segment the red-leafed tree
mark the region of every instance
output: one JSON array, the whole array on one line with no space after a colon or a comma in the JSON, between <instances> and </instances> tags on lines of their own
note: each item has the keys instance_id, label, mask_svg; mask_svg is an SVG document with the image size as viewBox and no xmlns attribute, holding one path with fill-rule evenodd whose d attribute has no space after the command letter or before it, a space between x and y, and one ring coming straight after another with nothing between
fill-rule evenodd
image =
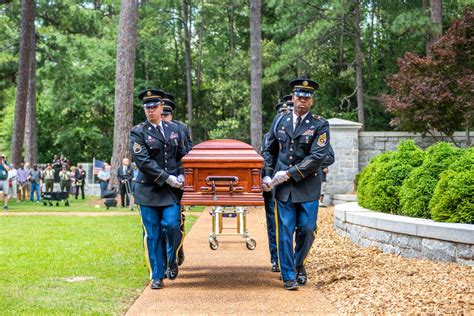
<instances>
[{"instance_id":1,"label":"red-leafed tree","mask_svg":"<svg viewBox=\"0 0 474 316\"><path fill-rule=\"evenodd\" d=\"M389 112L396 116L390 123L400 129L423 133L423 135L429 134L435 137L435 132L441 132L447 135L456 143L452 137L454 132L462 128L466 131L467 145L470 146L469 131L474 123L474 9L467 9L461 20L456 20L438 42L431 47L431 56L420 57L412 53L406 53L404 57L398 60L400 71L389 78L388 82L393 94L381 96Z\"/></svg>"}]
</instances>

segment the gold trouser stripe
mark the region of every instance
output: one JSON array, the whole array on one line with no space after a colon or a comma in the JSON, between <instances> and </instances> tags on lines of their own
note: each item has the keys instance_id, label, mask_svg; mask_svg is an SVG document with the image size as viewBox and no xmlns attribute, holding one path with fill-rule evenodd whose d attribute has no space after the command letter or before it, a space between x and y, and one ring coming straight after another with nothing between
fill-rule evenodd
<instances>
[{"instance_id":1,"label":"gold trouser stripe","mask_svg":"<svg viewBox=\"0 0 474 316\"><path fill-rule=\"evenodd\" d=\"M313 242L304 260L303 265L306 265L307 261L307 256L311 250L313 246L314 242L314 240L313 241ZM316 219L316 228L313 232L314 239L315 239L316 239L317 233L317 217ZM318 204L318 210L319 208L319 202ZM318 212L319 214L319 209Z\"/></svg>"},{"instance_id":2,"label":"gold trouser stripe","mask_svg":"<svg viewBox=\"0 0 474 316\"><path fill-rule=\"evenodd\" d=\"M305 178L304 174L303 174L297 166L295 166L295 167L298 172L302 177L303 178Z\"/></svg>"},{"instance_id":3,"label":"gold trouser stripe","mask_svg":"<svg viewBox=\"0 0 474 316\"><path fill-rule=\"evenodd\" d=\"M143 218L141 214L141 209L139 204L138 207L138 208L140 215L142 226L144 230L145 233L143 239L145 254L146 262L150 275L150 281L152 278L152 270L149 258L147 242L147 231L145 226L143 222Z\"/></svg>"},{"instance_id":4,"label":"gold trouser stripe","mask_svg":"<svg viewBox=\"0 0 474 316\"><path fill-rule=\"evenodd\" d=\"M281 269L280 261L279 246L279 235L278 216L278 210L277 201L278 200L274 199L274 209L275 225L276 237L276 241L278 260L278 265L280 268Z\"/></svg>"},{"instance_id":5,"label":"gold trouser stripe","mask_svg":"<svg viewBox=\"0 0 474 316\"><path fill-rule=\"evenodd\" d=\"M185 231L183 230L181 230L182 236L180 243L176 251L175 256L177 260L178 257L178 253L184 242L185 235ZM183 221L183 217L181 213L181 205L180 208L180 215L179 213L180 219L180 227L182 226L184 229Z\"/></svg>"}]
</instances>

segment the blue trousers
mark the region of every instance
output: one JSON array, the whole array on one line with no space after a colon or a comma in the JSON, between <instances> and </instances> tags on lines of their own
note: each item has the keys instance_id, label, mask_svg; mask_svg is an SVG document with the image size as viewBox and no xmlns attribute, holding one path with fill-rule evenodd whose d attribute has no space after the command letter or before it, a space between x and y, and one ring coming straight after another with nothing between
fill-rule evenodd
<instances>
[{"instance_id":1,"label":"blue trousers","mask_svg":"<svg viewBox=\"0 0 474 316\"><path fill-rule=\"evenodd\" d=\"M41 200L40 185L39 183L30 183L30 201L34 202L34 195L36 191L37 201L39 201Z\"/></svg>"},{"instance_id":2,"label":"blue trousers","mask_svg":"<svg viewBox=\"0 0 474 316\"><path fill-rule=\"evenodd\" d=\"M266 218L267 230L268 239L269 243L269 247L271 262L278 262L278 252L276 242L276 224L275 220L274 199L274 191L268 192L263 192L265 207Z\"/></svg>"},{"instance_id":3,"label":"blue trousers","mask_svg":"<svg viewBox=\"0 0 474 316\"><path fill-rule=\"evenodd\" d=\"M180 228L180 208L178 204L174 203L173 205L162 207L156 207L140 205L140 209L144 233L144 242L145 254L150 274L150 278L153 280L163 279L165 275L165 267L166 265L164 256L166 244L166 239L171 248L168 254L168 262L174 262L176 259L176 254L182 238Z\"/></svg>"},{"instance_id":4,"label":"blue trousers","mask_svg":"<svg viewBox=\"0 0 474 316\"><path fill-rule=\"evenodd\" d=\"M296 269L304 264L305 259L312 246L315 237L318 209L318 201L312 201L300 203L292 203L291 195L287 202L283 201L277 200L277 207L275 211L277 218L277 229L278 251L281 273L283 281L296 280ZM295 246L293 246L293 240L295 236Z\"/></svg>"}]
</instances>

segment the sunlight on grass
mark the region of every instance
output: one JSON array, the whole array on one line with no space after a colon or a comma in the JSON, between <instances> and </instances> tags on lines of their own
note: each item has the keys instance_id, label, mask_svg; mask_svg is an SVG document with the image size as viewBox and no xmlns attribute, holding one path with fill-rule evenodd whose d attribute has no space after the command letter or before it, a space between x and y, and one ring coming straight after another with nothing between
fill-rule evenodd
<instances>
[{"instance_id":1,"label":"sunlight on grass","mask_svg":"<svg viewBox=\"0 0 474 316\"><path fill-rule=\"evenodd\" d=\"M143 253L142 232L140 216L101 217L56 217L52 216L36 217L10 217L0 217L0 287L0 311L12 314L20 313L33 314L82 314L86 313L113 314L122 313L127 310L149 281ZM188 214L186 222L187 232L198 217Z\"/></svg>"}]
</instances>

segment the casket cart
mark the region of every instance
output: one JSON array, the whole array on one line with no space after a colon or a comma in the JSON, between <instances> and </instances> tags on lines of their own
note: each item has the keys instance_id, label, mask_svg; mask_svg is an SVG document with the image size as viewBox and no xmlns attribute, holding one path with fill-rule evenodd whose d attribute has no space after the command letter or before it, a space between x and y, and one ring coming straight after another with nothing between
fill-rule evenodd
<instances>
[{"instance_id":1,"label":"casket cart","mask_svg":"<svg viewBox=\"0 0 474 316\"><path fill-rule=\"evenodd\" d=\"M214 207L210 213L212 217L212 229L210 234L209 243L210 248L215 250L219 247L218 236L240 236L244 238L248 249L253 250L256 246L256 241L252 239L247 229L247 206L264 206L261 178L263 163L263 158L248 144L234 140L210 140L197 145L182 159L183 166L185 170L185 178L184 191L181 203L185 206L192 206L197 205ZM235 233L225 233L222 231L230 229L223 226L223 218L236 218L236 224Z\"/></svg>"}]
</instances>

